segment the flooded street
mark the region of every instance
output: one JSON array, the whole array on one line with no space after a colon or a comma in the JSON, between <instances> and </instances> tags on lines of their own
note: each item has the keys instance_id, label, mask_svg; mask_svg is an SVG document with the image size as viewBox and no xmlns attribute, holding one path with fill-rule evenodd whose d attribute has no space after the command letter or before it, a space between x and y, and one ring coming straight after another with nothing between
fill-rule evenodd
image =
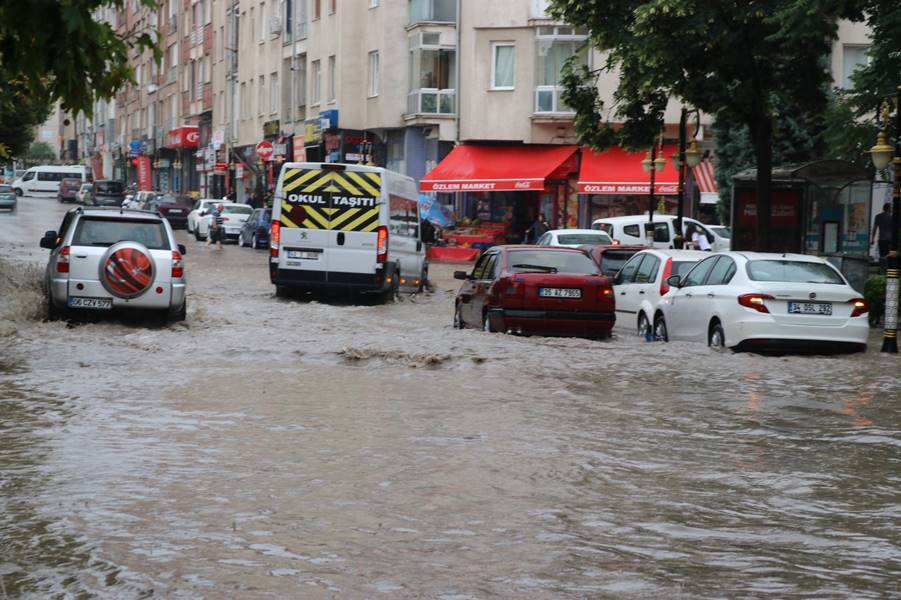
<instances>
[{"instance_id":1,"label":"flooded street","mask_svg":"<svg viewBox=\"0 0 901 600\"><path fill-rule=\"evenodd\" d=\"M878 352L881 331L872 332L869 353L834 357L769 357L713 351L702 345L646 343L624 328L610 341L527 338L452 329L453 266L431 265L436 291L384 306L277 299L267 277L266 251L228 245L219 253L178 231L178 240L187 245L188 319L172 326L118 318L74 325L42 321L40 283L47 254L37 244L45 230L57 229L66 209L53 200L23 198L16 213L0 212L0 598L639 598L901 598L901 361Z\"/></svg>"}]
</instances>

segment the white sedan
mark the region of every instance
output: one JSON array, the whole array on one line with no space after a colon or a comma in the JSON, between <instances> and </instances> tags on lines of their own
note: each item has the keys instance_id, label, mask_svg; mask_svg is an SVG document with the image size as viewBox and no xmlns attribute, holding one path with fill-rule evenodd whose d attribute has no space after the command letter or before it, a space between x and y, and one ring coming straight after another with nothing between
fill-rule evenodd
<instances>
[{"instance_id":1,"label":"white sedan","mask_svg":"<svg viewBox=\"0 0 901 600\"><path fill-rule=\"evenodd\" d=\"M538 246L555 246L578 247L584 245L613 245L613 240L605 231L586 229L558 229L548 231L541 236L537 242Z\"/></svg>"},{"instance_id":2,"label":"white sedan","mask_svg":"<svg viewBox=\"0 0 901 600\"><path fill-rule=\"evenodd\" d=\"M840 272L822 258L807 255L741 252L727 252L712 255L698 263L684 277L672 276L668 282L672 289L662 298L654 318L654 334L657 339L705 342L714 347L728 347L738 350L865 351L869 330L867 301L849 285Z\"/></svg>"},{"instance_id":3,"label":"white sedan","mask_svg":"<svg viewBox=\"0 0 901 600\"><path fill-rule=\"evenodd\" d=\"M231 204L231 202L227 201L212 199L197 199L187 217L186 228L188 232L197 235L197 224L200 219L202 213L212 209L212 207L218 204Z\"/></svg>"},{"instance_id":4,"label":"white sedan","mask_svg":"<svg viewBox=\"0 0 901 600\"><path fill-rule=\"evenodd\" d=\"M253 209L250 205L233 203L222 202L223 207L224 229L223 241L228 239L237 241L244 222L253 214ZM201 215L195 226L195 237L199 240L203 240L208 237L212 218L212 213L214 206L209 206Z\"/></svg>"}]
</instances>

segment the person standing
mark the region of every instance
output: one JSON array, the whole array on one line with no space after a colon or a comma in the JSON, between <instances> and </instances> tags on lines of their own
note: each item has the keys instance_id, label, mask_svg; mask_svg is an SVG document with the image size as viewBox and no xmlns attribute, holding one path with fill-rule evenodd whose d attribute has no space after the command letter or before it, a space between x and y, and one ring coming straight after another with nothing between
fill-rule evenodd
<instances>
[{"instance_id":1,"label":"person standing","mask_svg":"<svg viewBox=\"0 0 901 600\"><path fill-rule=\"evenodd\" d=\"M541 236L549 230L549 227L546 218L543 213L539 213L536 219L529 228L526 233L526 244L533 244L537 243Z\"/></svg>"},{"instance_id":2,"label":"person standing","mask_svg":"<svg viewBox=\"0 0 901 600\"><path fill-rule=\"evenodd\" d=\"M886 202L883 206L883 212L879 213L875 218L871 236L872 244L878 244L879 261L883 261L888 254L890 247L892 235L893 220L891 203Z\"/></svg>"}]
</instances>

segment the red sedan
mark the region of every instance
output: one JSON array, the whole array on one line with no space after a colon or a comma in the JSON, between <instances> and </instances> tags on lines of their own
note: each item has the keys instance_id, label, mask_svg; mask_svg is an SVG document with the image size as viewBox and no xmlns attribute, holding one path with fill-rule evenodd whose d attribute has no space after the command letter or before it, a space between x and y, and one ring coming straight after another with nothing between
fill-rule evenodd
<instances>
[{"instance_id":1,"label":"red sedan","mask_svg":"<svg viewBox=\"0 0 901 600\"><path fill-rule=\"evenodd\" d=\"M471 273L456 271L455 278L464 280L455 302L454 326L458 328L477 327L486 331L580 336L600 338L608 337L615 322L615 301L610 280L601 273L597 264L584 252L575 248L523 246L496 246L486 251L477 261Z\"/></svg>"}]
</instances>

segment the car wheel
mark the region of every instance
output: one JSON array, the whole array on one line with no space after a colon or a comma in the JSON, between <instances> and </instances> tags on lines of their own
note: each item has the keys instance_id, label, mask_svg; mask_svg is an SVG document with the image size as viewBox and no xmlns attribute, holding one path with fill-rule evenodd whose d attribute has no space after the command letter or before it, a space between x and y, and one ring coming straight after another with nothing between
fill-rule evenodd
<instances>
[{"instance_id":1,"label":"car wheel","mask_svg":"<svg viewBox=\"0 0 901 600\"><path fill-rule=\"evenodd\" d=\"M724 331L719 321L714 321L711 326L708 335L708 346L718 349L725 349L725 338Z\"/></svg>"},{"instance_id":2,"label":"car wheel","mask_svg":"<svg viewBox=\"0 0 901 600\"><path fill-rule=\"evenodd\" d=\"M23 192L22 189L18 188L15 188L14 190L16 195L20 197L23 196Z\"/></svg>"},{"instance_id":3,"label":"car wheel","mask_svg":"<svg viewBox=\"0 0 901 600\"><path fill-rule=\"evenodd\" d=\"M186 231L189 233L194 233L194 230L191 228L190 223L190 222L189 219L186 223Z\"/></svg>"},{"instance_id":4,"label":"car wheel","mask_svg":"<svg viewBox=\"0 0 901 600\"><path fill-rule=\"evenodd\" d=\"M456 329L464 329L465 325L463 321L462 314L459 303L455 304L455 308L453 320L453 327Z\"/></svg>"},{"instance_id":5,"label":"car wheel","mask_svg":"<svg viewBox=\"0 0 901 600\"><path fill-rule=\"evenodd\" d=\"M491 333L496 332L491 323L489 316L489 311L486 309L483 314L483 324L482 328L484 332Z\"/></svg>"},{"instance_id":6,"label":"car wheel","mask_svg":"<svg viewBox=\"0 0 901 600\"><path fill-rule=\"evenodd\" d=\"M637 327L637 335L641 338L651 341L651 328L649 323L647 317L643 311L639 315Z\"/></svg>"},{"instance_id":7,"label":"car wheel","mask_svg":"<svg viewBox=\"0 0 901 600\"><path fill-rule=\"evenodd\" d=\"M195 229L194 232L194 236L197 241L204 241L205 238L201 236L198 229Z\"/></svg>"},{"instance_id":8,"label":"car wheel","mask_svg":"<svg viewBox=\"0 0 901 600\"><path fill-rule=\"evenodd\" d=\"M256 249L260 248L260 247L257 234L253 234L251 240L251 248Z\"/></svg>"},{"instance_id":9,"label":"car wheel","mask_svg":"<svg viewBox=\"0 0 901 600\"><path fill-rule=\"evenodd\" d=\"M187 301L185 300L179 307L175 308L170 308L167 314L167 321L171 323L172 322L178 322L186 320L186 307Z\"/></svg>"},{"instance_id":10,"label":"car wheel","mask_svg":"<svg viewBox=\"0 0 901 600\"><path fill-rule=\"evenodd\" d=\"M655 318L654 323L654 340L659 341L668 342L668 335L666 323L664 318L662 314L658 314Z\"/></svg>"},{"instance_id":11,"label":"car wheel","mask_svg":"<svg viewBox=\"0 0 901 600\"><path fill-rule=\"evenodd\" d=\"M383 293L382 298L383 303L389 303L394 301L397 299L399 292L399 288L401 275L399 270L394 273L394 275L390 289Z\"/></svg>"}]
</instances>

